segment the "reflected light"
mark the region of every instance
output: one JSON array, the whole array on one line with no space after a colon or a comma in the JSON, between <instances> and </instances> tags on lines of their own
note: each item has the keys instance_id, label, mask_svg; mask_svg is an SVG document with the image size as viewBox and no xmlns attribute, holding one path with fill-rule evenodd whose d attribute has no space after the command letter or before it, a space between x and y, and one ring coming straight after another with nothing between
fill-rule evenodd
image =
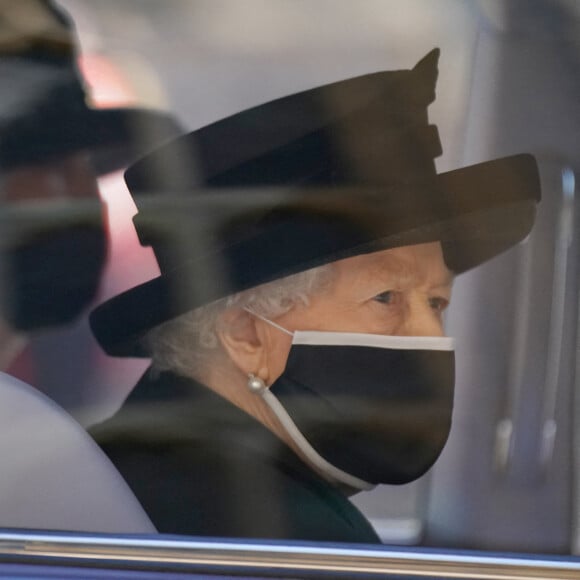
<instances>
[{"instance_id":1,"label":"reflected light","mask_svg":"<svg viewBox=\"0 0 580 580\"><path fill-rule=\"evenodd\" d=\"M158 275L159 271L152 250L141 247L131 219L137 211L131 196L124 183L122 170L99 179L100 196L106 206L110 245L108 263L102 282L99 302ZM79 67L90 89L94 106L101 107L129 106L135 105L136 95L130 83L120 68L104 56L97 54L85 54L79 60Z\"/></svg>"},{"instance_id":2,"label":"reflected light","mask_svg":"<svg viewBox=\"0 0 580 580\"><path fill-rule=\"evenodd\" d=\"M78 64L82 75L88 85L91 103L100 108L134 105L136 104L135 94L122 72L107 59L103 56L99 55L86 55L79 57Z\"/></svg>"}]
</instances>

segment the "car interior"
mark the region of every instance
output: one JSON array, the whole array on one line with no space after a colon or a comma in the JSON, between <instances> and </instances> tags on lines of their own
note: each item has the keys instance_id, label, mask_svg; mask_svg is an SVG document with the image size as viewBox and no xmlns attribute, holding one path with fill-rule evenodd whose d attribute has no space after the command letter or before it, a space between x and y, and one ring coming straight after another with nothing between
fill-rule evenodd
<instances>
[{"instance_id":1,"label":"car interior","mask_svg":"<svg viewBox=\"0 0 580 580\"><path fill-rule=\"evenodd\" d=\"M132 221L137 209L122 176L127 163L98 177L109 248L96 295L80 316L64 325L33 331L1 370L0 393L0 576L23 578L339 577L436 578L580 578L580 204L577 193L580 167L580 5L574 0L407 0L398 3L379 0L245 0L53 0L74 21L77 67L94 108L139 107L171 114L178 132L189 132L243 110L306 89L376 71L408 69L433 47L441 49L437 98L429 108L429 120L438 126L444 154L435 161L438 173L521 152L533 153L538 163L542 194L532 232L514 247L455 280L450 307L445 314L445 331L456 343L455 396L450 437L434 467L416 481L403 485L379 485L349 498L370 523L383 544L379 547L186 536L160 535L123 477L87 432L116 412L148 366L147 358L111 358L99 346L89 325L89 312L110 298L160 274L152 249L141 245ZM0 1L0 18L32 28L49 25L33 19L40 0ZM10 215L0 166L0 227L7 233ZM0 303L7 274L0 263ZM0 90L0 105L12 88L8 81ZM8 34L0 46L14 46ZM0 233L1 245L10 236Z\"/></svg>"}]
</instances>

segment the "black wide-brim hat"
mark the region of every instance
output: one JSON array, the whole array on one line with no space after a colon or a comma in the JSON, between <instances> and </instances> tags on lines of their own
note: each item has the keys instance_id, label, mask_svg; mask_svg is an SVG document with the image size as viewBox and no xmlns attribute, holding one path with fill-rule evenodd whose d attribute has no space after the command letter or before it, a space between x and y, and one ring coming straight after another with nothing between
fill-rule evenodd
<instances>
[{"instance_id":1,"label":"black wide-brim hat","mask_svg":"<svg viewBox=\"0 0 580 580\"><path fill-rule=\"evenodd\" d=\"M153 247L162 274L103 303L90 315L93 332L106 352L118 356L148 356L142 338L149 330L179 315L229 295L333 261L370 252L440 240L447 266L455 273L465 272L516 244L531 231L540 194L538 167L532 155L517 155L437 174L433 159L442 153L436 127L428 124L427 107L435 98L438 50L434 50L410 70L380 72L335 83L279 99L242 112L172 141L131 166L124 175L139 211L133 220L142 245Z\"/></svg>"},{"instance_id":2,"label":"black wide-brim hat","mask_svg":"<svg viewBox=\"0 0 580 580\"><path fill-rule=\"evenodd\" d=\"M125 167L157 146L181 133L181 128L174 118L167 113L145 108L97 108L92 106L76 64L76 49L73 23L63 11L47 0L38 0L27 6L26 19L15 9L2 14L0 20L0 172L35 164L49 163L76 152L86 152L90 157L96 173L100 175Z\"/></svg>"},{"instance_id":3,"label":"black wide-brim hat","mask_svg":"<svg viewBox=\"0 0 580 580\"><path fill-rule=\"evenodd\" d=\"M102 175L123 168L164 142L182 133L180 126L170 114L149 109L131 108L93 108L87 105L85 95L75 73L52 63L36 62L20 58L0 58L0 77L3 87L0 91L0 172L36 164L48 163L78 152L85 152L90 156L95 173Z\"/></svg>"}]
</instances>

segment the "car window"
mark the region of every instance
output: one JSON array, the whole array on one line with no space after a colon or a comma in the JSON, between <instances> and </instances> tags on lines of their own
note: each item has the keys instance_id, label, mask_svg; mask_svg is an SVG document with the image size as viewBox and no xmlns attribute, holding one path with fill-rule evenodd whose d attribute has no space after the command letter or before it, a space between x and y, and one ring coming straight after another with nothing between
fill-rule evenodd
<instances>
[{"instance_id":1,"label":"car window","mask_svg":"<svg viewBox=\"0 0 580 580\"><path fill-rule=\"evenodd\" d=\"M569 0L442 2L199 0L26 0L17 6L0 0L0 347L0 526L5 530L123 535L178 536L185 541L259 541L374 549L380 546L412 554L439 553L557 557L569 563L579 550L578 444L579 206L577 198L579 114L580 12Z\"/></svg>"}]
</instances>

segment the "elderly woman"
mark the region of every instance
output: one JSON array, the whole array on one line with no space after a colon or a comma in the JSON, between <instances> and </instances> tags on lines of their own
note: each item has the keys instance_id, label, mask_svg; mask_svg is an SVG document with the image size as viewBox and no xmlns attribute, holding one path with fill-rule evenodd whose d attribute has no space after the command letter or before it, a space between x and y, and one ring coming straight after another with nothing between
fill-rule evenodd
<instances>
[{"instance_id":1,"label":"elderly woman","mask_svg":"<svg viewBox=\"0 0 580 580\"><path fill-rule=\"evenodd\" d=\"M535 161L525 154L437 175L432 160L441 152L436 128L428 124L426 108L434 98L438 51L433 51L411 70L377 73L324 86L250 109L172 141L129 168L125 177L140 209L134 221L142 243L153 246L162 275L102 304L92 315L93 330L106 351L115 356L150 356L153 364L115 417L94 429L93 435L114 461L161 532L207 535L361 542L378 542L377 535L346 496L381 483L400 484L414 480L431 467L443 448L450 429L453 397L453 345L444 335L442 315L450 301L453 277L510 247L530 231L539 194Z\"/></svg>"}]
</instances>

